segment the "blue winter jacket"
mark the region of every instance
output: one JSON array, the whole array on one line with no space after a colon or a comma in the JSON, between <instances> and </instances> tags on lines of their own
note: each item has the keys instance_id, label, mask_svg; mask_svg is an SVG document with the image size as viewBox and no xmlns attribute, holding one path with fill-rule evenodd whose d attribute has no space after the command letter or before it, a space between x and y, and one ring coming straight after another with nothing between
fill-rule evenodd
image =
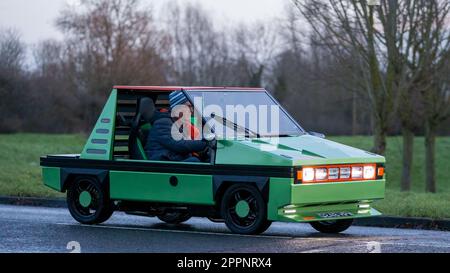
<instances>
[{"instance_id":1,"label":"blue winter jacket","mask_svg":"<svg viewBox=\"0 0 450 273\"><path fill-rule=\"evenodd\" d=\"M166 161L182 161L191 156L191 153L203 151L207 146L207 142L200 140L178 140L173 139L171 133L173 122L169 112L156 112L151 121L152 127L148 135L148 138L145 146L145 150L149 160Z\"/></svg>"}]
</instances>

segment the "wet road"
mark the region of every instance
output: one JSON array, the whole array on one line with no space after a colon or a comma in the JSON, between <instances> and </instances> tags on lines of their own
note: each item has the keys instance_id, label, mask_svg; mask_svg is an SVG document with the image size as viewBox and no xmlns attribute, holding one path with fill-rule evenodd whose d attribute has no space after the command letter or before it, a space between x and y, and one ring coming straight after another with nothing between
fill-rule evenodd
<instances>
[{"instance_id":1,"label":"wet road","mask_svg":"<svg viewBox=\"0 0 450 273\"><path fill-rule=\"evenodd\" d=\"M230 253L243 252L289 252L293 253L310 252L450 252L450 232L440 231L363 227L352 227L342 234L334 235L325 235L317 232L307 224L275 223L263 234L256 236L239 235L231 234L223 223L214 223L202 218L193 218L184 224L176 226L163 223L156 218L150 218L126 215L122 213L115 213L111 219L103 225L93 226L83 226L72 219L67 209L0 205L0 252L39 252L62 253L75 251L88 252L222 252Z\"/></svg>"}]
</instances>

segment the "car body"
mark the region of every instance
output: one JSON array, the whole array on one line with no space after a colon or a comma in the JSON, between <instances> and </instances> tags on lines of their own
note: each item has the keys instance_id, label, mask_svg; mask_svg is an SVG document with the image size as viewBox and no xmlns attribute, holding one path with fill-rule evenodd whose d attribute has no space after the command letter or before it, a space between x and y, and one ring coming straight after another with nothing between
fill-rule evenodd
<instances>
[{"instance_id":1,"label":"car body","mask_svg":"<svg viewBox=\"0 0 450 273\"><path fill-rule=\"evenodd\" d=\"M309 222L317 229L323 232L341 232L350 226L352 219L380 215L372 206L373 201L384 198L385 182L385 157L331 141L303 130L281 106L280 120L286 133L228 138L224 136L215 136L216 142L209 162L194 163L146 160L145 155L138 159L130 157L130 124L139 112L139 103L142 98L150 98L158 109L168 106L168 94L175 91L183 92L190 100L200 97L223 102L227 100L260 101L279 106L278 102L262 88L198 87L115 86L96 124L81 153L74 155L48 155L40 158L45 186L61 192L67 192L69 209L76 220L86 224L96 224L107 220L114 210L121 210L131 214L147 216L156 216L169 223L180 223L192 216L207 217L214 221L224 221L233 232L251 234L263 232L273 221L296 222ZM256 227L250 228L247 219L261 218ZM233 203L233 193L235 199L242 194L247 197ZM137 149L143 153L143 144L139 143ZM227 217L225 207L232 211ZM231 200L228 205L225 196ZM234 219L237 224L230 223Z\"/></svg>"}]
</instances>

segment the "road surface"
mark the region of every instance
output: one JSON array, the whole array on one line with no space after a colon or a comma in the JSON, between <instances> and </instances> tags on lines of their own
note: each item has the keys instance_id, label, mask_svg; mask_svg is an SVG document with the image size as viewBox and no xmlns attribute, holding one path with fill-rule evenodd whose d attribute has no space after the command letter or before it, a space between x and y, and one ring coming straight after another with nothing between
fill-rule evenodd
<instances>
[{"instance_id":1,"label":"road surface","mask_svg":"<svg viewBox=\"0 0 450 273\"><path fill-rule=\"evenodd\" d=\"M61 253L79 251L84 253L101 252L162 252L166 253L175 252L189 253L194 252L224 252L228 253L267 252L273 253L286 252L294 253L331 252L450 252L450 232L422 230L364 227L352 227L342 234L334 235L325 235L317 232L307 224L281 223L273 223L269 230L259 236L236 235L229 232L223 223L214 223L202 218L193 218L184 224L176 226L163 223L156 218L132 216L116 212L111 219L102 225L94 226L81 225L72 219L67 209L0 205L0 252L30 252Z\"/></svg>"}]
</instances>

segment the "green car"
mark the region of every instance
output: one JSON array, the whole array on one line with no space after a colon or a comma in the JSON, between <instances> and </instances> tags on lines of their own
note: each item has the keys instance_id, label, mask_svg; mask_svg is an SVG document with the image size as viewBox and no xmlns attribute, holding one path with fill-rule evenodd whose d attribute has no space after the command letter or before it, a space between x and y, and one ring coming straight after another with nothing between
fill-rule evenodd
<instances>
[{"instance_id":1,"label":"green car","mask_svg":"<svg viewBox=\"0 0 450 273\"><path fill-rule=\"evenodd\" d=\"M257 88L115 86L96 124L81 153L74 155L49 155L41 157L44 185L60 192L67 192L67 206L73 218L83 224L98 224L107 221L114 211L123 211L129 214L154 217L171 224L177 224L187 221L191 216L206 217L214 222L224 222L232 232L242 234L256 234L264 232L273 221L292 222L308 222L318 231L326 233L342 232L352 225L353 219L381 215L372 206L374 201L384 198L385 184L385 157L327 140L322 134L306 132L266 90ZM182 92L194 106L200 117L190 119L197 128L208 128L201 136L210 143L202 162L151 161L144 149L152 125L150 121L154 111L160 111L169 107L169 94L175 91ZM256 126L246 126L249 115L255 109L270 109L276 109L268 114L270 122L263 121ZM229 114L222 114L231 104L236 112L244 112L244 121L234 122ZM205 111L212 105L215 111ZM263 127L276 127L275 131Z\"/></svg>"}]
</instances>

